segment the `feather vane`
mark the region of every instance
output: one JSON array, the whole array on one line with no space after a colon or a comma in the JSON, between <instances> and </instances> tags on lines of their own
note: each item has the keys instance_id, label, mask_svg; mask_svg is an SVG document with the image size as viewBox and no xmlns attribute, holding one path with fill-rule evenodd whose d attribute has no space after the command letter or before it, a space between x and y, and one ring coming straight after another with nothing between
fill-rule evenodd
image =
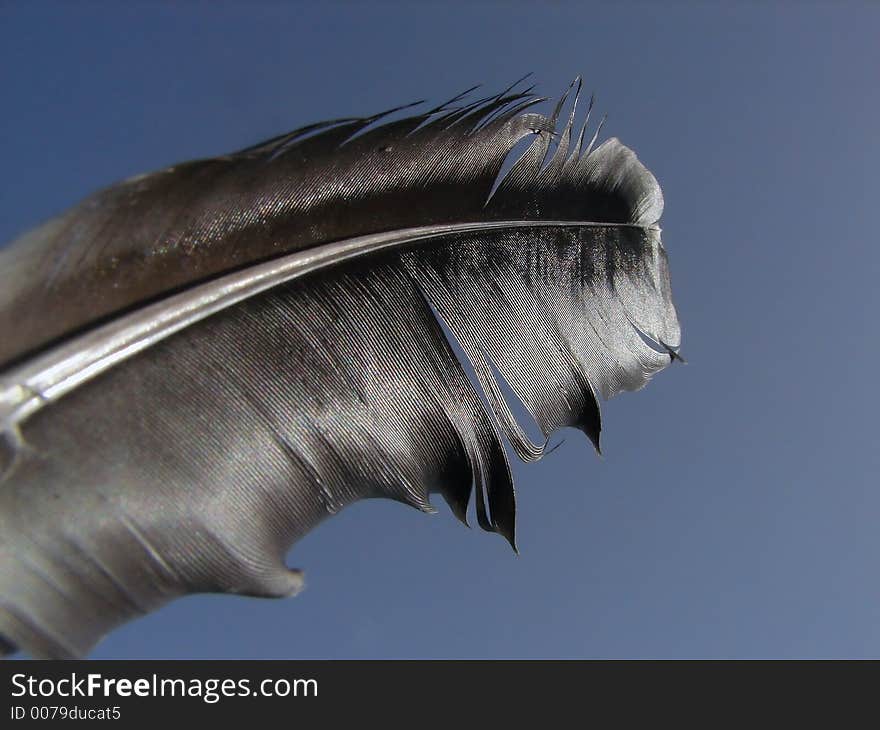
<instances>
[{"instance_id":1,"label":"feather vane","mask_svg":"<svg viewBox=\"0 0 880 730\"><path fill-rule=\"evenodd\" d=\"M552 432L566 425L580 429L599 447L601 421L598 400L641 387L677 355L680 334L659 227L663 204L658 183L630 150L615 139L583 147L584 130L572 145L579 79L547 117L531 110L541 99L514 88L468 104L460 97L422 113L337 120L309 126L227 156L185 163L109 187L0 250L0 635L3 645L45 657L81 657L110 629L190 592L224 592L258 596L288 596L302 588L302 574L283 562L290 546L322 520L361 498L389 498L431 512L430 494L438 492L465 523L471 501L481 528L500 533L515 547L515 496L502 436L522 459L540 459ZM503 393L505 383L530 413L544 438L537 444L517 421ZM505 160L523 139L533 140L504 175ZM459 348L476 377L470 381L452 343ZM559 116L571 96L572 108L560 132Z\"/></svg>"}]
</instances>

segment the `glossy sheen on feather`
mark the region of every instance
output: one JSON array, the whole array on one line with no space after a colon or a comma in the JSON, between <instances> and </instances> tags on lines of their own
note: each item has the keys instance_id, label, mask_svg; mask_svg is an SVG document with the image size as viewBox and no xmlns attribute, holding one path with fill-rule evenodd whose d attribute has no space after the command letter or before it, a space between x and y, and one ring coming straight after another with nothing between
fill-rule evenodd
<instances>
[{"instance_id":1,"label":"glossy sheen on feather","mask_svg":"<svg viewBox=\"0 0 880 730\"><path fill-rule=\"evenodd\" d=\"M232 155L182 165L115 185L0 251L1 379L51 354L59 342L73 351L87 333L175 295L275 258L317 252L328 245L369 233L390 232L384 249L327 263L209 314L84 378L72 390L6 427L0 453L0 638L37 656L81 656L111 628L187 593L211 591L263 596L289 595L301 588L301 575L283 564L290 545L325 518L360 498L391 498L431 512L430 493L440 493L463 521L473 492L478 524L515 542L515 499L501 434L525 460L541 457L545 443L532 443L511 413L495 374L503 378L534 418L545 438L562 425L581 428L598 447L601 425L598 398L641 387L673 358L680 338L657 221L663 208L659 185L631 151L613 139L595 148L571 141L574 110L560 133L555 132L564 97L549 118L526 110L537 98L510 91L466 106L457 99L430 112L379 124L382 116L314 125ZM483 230L453 230L421 241L406 231L422 225L500 224ZM501 181L496 180L509 151L528 135L534 141ZM472 384L443 333L441 322L457 341L477 376Z\"/></svg>"}]
</instances>

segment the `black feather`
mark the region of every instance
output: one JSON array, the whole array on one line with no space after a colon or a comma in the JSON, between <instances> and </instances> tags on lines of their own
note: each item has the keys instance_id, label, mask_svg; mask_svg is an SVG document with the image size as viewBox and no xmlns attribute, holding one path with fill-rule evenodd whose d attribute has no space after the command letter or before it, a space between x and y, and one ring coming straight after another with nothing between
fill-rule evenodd
<instances>
[{"instance_id":1,"label":"black feather","mask_svg":"<svg viewBox=\"0 0 880 730\"><path fill-rule=\"evenodd\" d=\"M539 458L553 430L574 425L599 446L599 398L638 388L676 356L679 333L657 221L663 208L659 186L631 151L615 140L582 150L583 130L571 146L574 108L560 134L556 130L565 96L549 118L526 110L541 99L510 89L467 105L459 98L422 114L385 121L386 115L316 124L225 157L187 163L111 186L0 251L0 426L5 439L0 455L0 638L37 656L81 656L112 627L187 593L212 591L264 596L290 595L301 587L301 574L283 565L289 546L328 515L361 498L391 498L431 512L429 494L439 492L463 521L474 489L478 523L515 543L515 497L499 431L523 459ZM513 416L495 376L503 378L534 418L546 441L533 444ZM472 366L482 394L474 390L440 325L452 333ZM497 178L510 151L527 136L534 140L500 182Z\"/></svg>"}]
</instances>

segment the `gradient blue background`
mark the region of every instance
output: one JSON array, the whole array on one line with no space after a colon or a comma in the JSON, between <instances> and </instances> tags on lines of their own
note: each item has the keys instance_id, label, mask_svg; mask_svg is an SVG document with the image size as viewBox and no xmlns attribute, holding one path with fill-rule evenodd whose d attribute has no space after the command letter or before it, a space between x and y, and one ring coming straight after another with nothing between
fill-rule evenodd
<instances>
[{"instance_id":1,"label":"gradient blue background","mask_svg":"<svg viewBox=\"0 0 880 730\"><path fill-rule=\"evenodd\" d=\"M643 392L606 403L603 460L575 433L540 465L514 465L520 506L520 557L495 536L461 527L438 499L439 515L429 517L392 502L362 502L320 527L292 550L290 563L307 571L308 589L296 599L277 601L222 597L190 597L113 633L92 655L99 658L606 657L880 657L880 486L878 482L878 252L880 11L866 4L502 4L239 4L41 3L0 1L0 162L0 242L9 239L111 181L187 158L222 153L315 120L367 113L426 96L436 102L480 81L491 92L532 70L543 94L558 95L579 72L609 118L606 130L634 148L661 182L667 203L663 224L689 365L663 371Z\"/></svg>"}]
</instances>

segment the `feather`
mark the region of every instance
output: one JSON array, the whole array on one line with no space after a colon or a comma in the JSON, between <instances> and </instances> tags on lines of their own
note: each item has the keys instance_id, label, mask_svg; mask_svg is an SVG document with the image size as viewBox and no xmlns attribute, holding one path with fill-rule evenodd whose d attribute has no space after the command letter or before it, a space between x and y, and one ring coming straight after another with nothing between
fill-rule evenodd
<instances>
[{"instance_id":1,"label":"feather","mask_svg":"<svg viewBox=\"0 0 880 730\"><path fill-rule=\"evenodd\" d=\"M463 522L472 500L479 525L515 543L515 496L502 436L522 459L539 459L552 432L563 426L579 428L599 447L599 399L639 387L676 357L680 336L658 224L663 204L659 186L634 153L615 139L583 147L586 123L572 146L579 79L547 117L532 110L542 99L516 88L466 104L462 96L422 113L391 112L312 125L233 154L181 164L111 186L0 250L0 644L39 657L82 657L110 629L190 592L224 592L255 596L287 596L302 588L302 574L283 562L291 545L318 523L358 499L389 498L432 512L430 494L439 493ZM516 420L504 395L505 386L522 402L543 436L536 443ZM567 102L573 107L560 132L559 117ZM531 142L517 160L508 159L524 140Z\"/></svg>"}]
</instances>

